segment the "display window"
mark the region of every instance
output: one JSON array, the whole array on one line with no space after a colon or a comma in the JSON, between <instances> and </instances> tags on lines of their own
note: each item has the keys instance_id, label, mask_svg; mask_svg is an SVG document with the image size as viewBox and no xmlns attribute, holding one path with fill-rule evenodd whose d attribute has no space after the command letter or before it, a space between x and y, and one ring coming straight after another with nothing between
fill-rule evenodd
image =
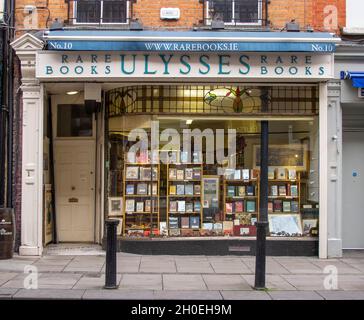
<instances>
[{"instance_id":1,"label":"display window","mask_svg":"<svg viewBox=\"0 0 364 320\"><path fill-rule=\"evenodd\" d=\"M139 86L114 89L107 94L107 130L108 144L107 177L108 212L110 216L118 216L121 221L120 235L127 237L213 237L239 236L255 237L260 208L260 121L269 120L268 184L269 188L268 205L269 236L298 238L318 236L319 185L318 180L319 157L318 148L318 105L317 88L313 86L272 86L268 87L228 86L190 86Z\"/></svg>"}]
</instances>

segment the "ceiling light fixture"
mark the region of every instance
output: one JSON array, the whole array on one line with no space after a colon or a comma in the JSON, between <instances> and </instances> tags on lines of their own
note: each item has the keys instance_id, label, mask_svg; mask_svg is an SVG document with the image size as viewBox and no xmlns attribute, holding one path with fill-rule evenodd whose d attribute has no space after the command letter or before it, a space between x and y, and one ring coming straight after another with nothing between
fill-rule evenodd
<instances>
[{"instance_id":1,"label":"ceiling light fixture","mask_svg":"<svg viewBox=\"0 0 364 320\"><path fill-rule=\"evenodd\" d=\"M193 121L192 119L188 119L187 121L186 119L186 124L189 125L191 125Z\"/></svg>"},{"instance_id":2,"label":"ceiling light fixture","mask_svg":"<svg viewBox=\"0 0 364 320\"><path fill-rule=\"evenodd\" d=\"M77 91L69 91L68 90L67 95L74 95L80 93Z\"/></svg>"}]
</instances>

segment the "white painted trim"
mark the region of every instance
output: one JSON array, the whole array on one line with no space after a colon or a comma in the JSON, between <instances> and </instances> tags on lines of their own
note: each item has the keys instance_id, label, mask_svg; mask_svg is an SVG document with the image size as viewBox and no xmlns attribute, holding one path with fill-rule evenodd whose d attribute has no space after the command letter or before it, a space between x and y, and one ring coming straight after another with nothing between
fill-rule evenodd
<instances>
[{"instance_id":1,"label":"white painted trim","mask_svg":"<svg viewBox=\"0 0 364 320\"><path fill-rule=\"evenodd\" d=\"M23 245L19 247L19 255L22 256L41 256L42 254L42 250L37 246L23 246Z\"/></svg>"},{"instance_id":2,"label":"white painted trim","mask_svg":"<svg viewBox=\"0 0 364 320\"><path fill-rule=\"evenodd\" d=\"M270 38L256 37L211 37L185 37L153 36L100 36L94 35L90 36L82 35L75 36L67 35L62 35L57 36L44 34L44 39L49 40L63 40L106 41L161 41L192 41L190 42L198 41L215 42L219 41L232 42L256 42L260 43L273 42L285 42L289 43L293 42L306 43L338 43L342 40L338 38L286 38L274 37Z\"/></svg>"},{"instance_id":3,"label":"white painted trim","mask_svg":"<svg viewBox=\"0 0 364 320\"><path fill-rule=\"evenodd\" d=\"M21 244L19 251L21 255L41 255L43 250L42 234L43 228L43 132L43 124L44 118L43 107L44 103L43 94L43 85L38 85L34 82L33 85L22 86L23 96L23 125L22 148L22 191L21 196L22 200L21 221Z\"/></svg>"},{"instance_id":4,"label":"white painted trim","mask_svg":"<svg viewBox=\"0 0 364 320\"><path fill-rule=\"evenodd\" d=\"M346 35L364 35L364 27L344 27L343 30L343 34Z\"/></svg>"},{"instance_id":5,"label":"white painted trim","mask_svg":"<svg viewBox=\"0 0 364 320\"><path fill-rule=\"evenodd\" d=\"M38 189L38 218L37 216L38 224L38 239L39 255L41 255L43 250L43 175L43 171L44 167L43 156L44 150L43 152L44 141L43 143L44 135L44 121L46 121L44 118L44 84L41 83L40 86L39 102L38 117L38 148L38 157L39 179L38 184L39 182Z\"/></svg>"},{"instance_id":6,"label":"white painted trim","mask_svg":"<svg viewBox=\"0 0 364 320\"><path fill-rule=\"evenodd\" d=\"M327 245L328 239L328 214L327 210L328 196L328 130L328 84L325 82L319 84L319 146L320 150L319 167L319 258L323 259L327 258L328 249Z\"/></svg>"}]
</instances>

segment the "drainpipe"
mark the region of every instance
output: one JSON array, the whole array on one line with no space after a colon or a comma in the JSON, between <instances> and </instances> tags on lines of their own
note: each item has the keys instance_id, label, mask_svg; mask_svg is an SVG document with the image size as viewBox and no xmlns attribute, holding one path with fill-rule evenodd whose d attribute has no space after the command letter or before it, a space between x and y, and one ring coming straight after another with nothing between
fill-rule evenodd
<instances>
[{"instance_id":1,"label":"drainpipe","mask_svg":"<svg viewBox=\"0 0 364 320\"><path fill-rule=\"evenodd\" d=\"M267 26L271 25L270 24L268 13L268 9L270 1L271 0L265 0L265 17L266 17L265 21L265 25Z\"/></svg>"},{"instance_id":2,"label":"drainpipe","mask_svg":"<svg viewBox=\"0 0 364 320\"><path fill-rule=\"evenodd\" d=\"M13 94L13 81L14 79L13 74L14 70L13 65L13 51L10 45L14 38L14 28L15 24L14 19L15 1L11 0L7 2L7 8L11 8L5 12L8 12L9 20L9 27L7 30L7 43L6 43L8 59L7 68L8 79L7 86L7 101L9 112L9 116L8 121L9 125L8 136L8 156L7 179L7 206L13 208L13 194L12 190L13 182L13 133L13 107L14 103Z\"/></svg>"},{"instance_id":3,"label":"drainpipe","mask_svg":"<svg viewBox=\"0 0 364 320\"><path fill-rule=\"evenodd\" d=\"M1 29L1 36L0 43L1 41L0 64L0 119L0 207L6 207L5 198L5 184L6 178L5 173L6 151L5 147L6 145L6 131L7 120L6 122L7 114L7 107L5 101L5 91L6 74L4 71L6 64L5 58L6 56L6 27ZM6 20L5 8L4 10L4 20ZM0 10L3 10L2 7Z\"/></svg>"}]
</instances>

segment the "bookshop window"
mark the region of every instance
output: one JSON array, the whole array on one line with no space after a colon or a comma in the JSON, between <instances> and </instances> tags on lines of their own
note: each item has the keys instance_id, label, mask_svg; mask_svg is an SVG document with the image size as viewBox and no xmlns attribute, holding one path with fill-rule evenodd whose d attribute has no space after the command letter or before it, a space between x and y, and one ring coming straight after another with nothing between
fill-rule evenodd
<instances>
[{"instance_id":1,"label":"bookshop window","mask_svg":"<svg viewBox=\"0 0 364 320\"><path fill-rule=\"evenodd\" d=\"M142 237L235 236L256 237L255 225L259 217L260 145L260 119L225 117L221 115L199 116L187 112L180 115L152 114L137 115L129 114L109 116L109 177L108 181L109 215L117 216L121 221L120 235L131 237ZM318 115L314 112L309 116L302 117L298 115L284 120L272 117L269 123L269 196L268 209L270 237L290 237L297 238L318 236L318 170L319 166L318 141ZM135 93L130 93L130 99L139 101L137 89ZM314 99L302 99L310 102L312 112ZM300 105L293 106L299 111ZM291 96L290 104L294 104ZM187 98L185 104L190 104ZM142 102L147 105L145 98Z\"/></svg>"}]
</instances>

